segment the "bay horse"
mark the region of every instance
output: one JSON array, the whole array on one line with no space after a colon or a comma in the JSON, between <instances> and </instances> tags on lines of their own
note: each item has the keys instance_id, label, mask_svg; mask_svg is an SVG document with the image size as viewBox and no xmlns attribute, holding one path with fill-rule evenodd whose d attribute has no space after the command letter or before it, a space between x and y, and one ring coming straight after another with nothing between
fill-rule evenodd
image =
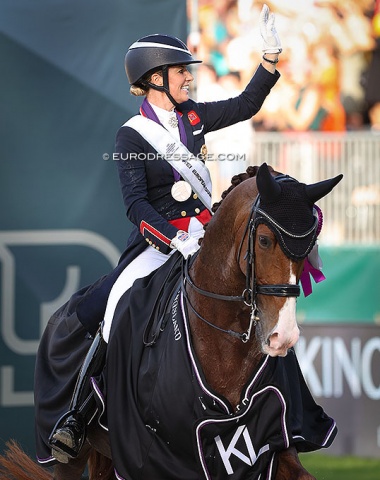
<instances>
[{"instance_id":1,"label":"bay horse","mask_svg":"<svg viewBox=\"0 0 380 480\"><path fill-rule=\"evenodd\" d=\"M37 465L14 444L0 460L0 478L79 480L91 455L90 478L167 480L182 477L186 479L233 479L316 480L303 467L298 458L298 451L309 451L329 446L336 434L335 422L314 403L301 374L292 348L299 338L299 330L296 320L296 299L300 291L299 282L305 260L315 244L322 221L314 204L333 189L343 175L307 186L264 165L248 168L247 173L234 177L232 187L223 195L224 199L214 207L215 213L207 227L198 253L187 263L173 257L172 264L181 270L164 322L159 317L157 335L151 343L141 341L148 327L141 320L134 326L125 306L141 287L138 281L119 302L110 339L104 377L107 387L108 420L109 434L94 421L88 429L87 441L79 457L66 464L55 464L53 476ZM182 408L156 413L154 400L161 383L168 384L165 366L169 375L183 379L189 374L191 381L174 385L175 397ZM132 415L123 395L128 388L128 372L139 367L138 360L144 362L144 355L148 355L141 378L132 380L138 397L127 402L136 405L137 413ZM178 344L191 357L183 372L175 360L166 365L160 364L153 374L147 367L157 355L172 360ZM188 427L179 415L185 403L190 408L184 415L195 415ZM136 358L123 360L123 355L130 350L138 351ZM133 434L139 422L146 428L138 435ZM149 408L140 404L142 396L150 399ZM196 393L190 403L186 395L194 388ZM167 426L173 417L175 434ZM205 421L198 416L202 409L207 413ZM159 343L165 344L165 353L159 353ZM147 386L152 377L154 385L151 392ZM145 451L144 438L148 438L149 448ZM121 386L120 380L126 378L127 386ZM132 344L138 338L139 346Z\"/></svg>"}]
</instances>

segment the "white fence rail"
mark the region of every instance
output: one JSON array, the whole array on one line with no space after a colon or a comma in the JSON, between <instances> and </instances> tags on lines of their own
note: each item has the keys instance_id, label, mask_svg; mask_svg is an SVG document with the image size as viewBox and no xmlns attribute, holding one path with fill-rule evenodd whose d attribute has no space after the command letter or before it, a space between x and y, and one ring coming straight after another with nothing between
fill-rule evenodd
<instances>
[{"instance_id":1,"label":"white fence rail","mask_svg":"<svg viewBox=\"0 0 380 480\"><path fill-rule=\"evenodd\" d=\"M245 171L248 165L259 165L264 161L277 170L290 175L305 183L314 183L343 173L344 178L332 193L318 203L324 213L324 225L319 243L330 244L371 244L380 243L380 136L369 132L325 133L320 132L294 133L260 133L254 134L250 149L242 155L242 152L220 152L216 141L211 142L212 154L224 157L228 160L208 163L213 179L215 200L219 199L222 191L228 187L232 175Z\"/></svg>"}]
</instances>

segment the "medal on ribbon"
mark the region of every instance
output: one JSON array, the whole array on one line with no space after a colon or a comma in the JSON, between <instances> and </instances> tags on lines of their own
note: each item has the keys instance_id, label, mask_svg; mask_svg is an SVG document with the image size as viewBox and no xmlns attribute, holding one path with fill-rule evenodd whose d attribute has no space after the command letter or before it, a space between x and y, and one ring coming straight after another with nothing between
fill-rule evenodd
<instances>
[{"instance_id":1,"label":"medal on ribbon","mask_svg":"<svg viewBox=\"0 0 380 480\"><path fill-rule=\"evenodd\" d=\"M189 199L191 195L192 191L191 185L188 182L181 180L174 183L171 189L171 194L174 199L179 202L183 202Z\"/></svg>"}]
</instances>

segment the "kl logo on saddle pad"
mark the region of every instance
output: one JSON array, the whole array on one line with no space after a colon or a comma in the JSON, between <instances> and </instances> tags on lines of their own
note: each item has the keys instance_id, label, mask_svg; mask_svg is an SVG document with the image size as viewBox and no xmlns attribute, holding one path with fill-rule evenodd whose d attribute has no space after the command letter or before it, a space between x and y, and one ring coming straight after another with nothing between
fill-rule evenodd
<instances>
[{"instance_id":1,"label":"kl logo on saddle pad","mask_svg":"<svg viewBox=\"0 0 380 480\"><path fill-rule=\"evenodd\" d=\"M249 466L253 466L260 455L269 450L269 444L267 444L260 449L257 456L251 438L246 425L241 425L237 430L227 448L225 448L220 436L215 437L214 439L226 470L229 475L233 475L234 471L231 464L230 457L233 455ZM248 455L237 449L236 446L241 436L243 438Z\"/></svg>"},{"instance_id":2,"label":"kl logo on saddle pad","mask_svg":"<svg viewBox=\"0 0 380 480\"><path fill-rule=\"evenodd\" d=\"M209 418L200 422L196 428L196 433L199 457L207 479L223 480L232 475L236 478L244 478L248 475L259 475L268 467L275 451L285 449L289 446L289 440L286 421L286 402L280 390L274 386L268 385L256 392L255 392L245 404L240 412L229 416Z\"/></svg>"}]
</instances>

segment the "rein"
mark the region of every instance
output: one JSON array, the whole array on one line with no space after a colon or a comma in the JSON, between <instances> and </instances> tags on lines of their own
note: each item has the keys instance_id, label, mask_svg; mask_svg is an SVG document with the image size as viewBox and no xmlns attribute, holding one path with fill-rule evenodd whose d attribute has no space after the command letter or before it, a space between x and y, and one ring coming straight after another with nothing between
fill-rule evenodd
<instances>
[{"instance_id":1,"label":"rein","mask_svg":"<svg viewBox=\"0 0 380 480\"><path fill-rule=\"evenodd\" d=\"M244 344L250 340L252 328L260 319L257 308L256 301L258 294L282 297L298 297L300 294L300 286L295 284L272 284L258 285L256 280L255 267L255 248L256 232L260 219L264 216L274 229L279 230L283 233L297 239L301 239L305 237L315 230L318 226L318 215L315 211L315 221L312 227L308 231L301 234L294 234L286 230L264 211L259 207L260 203L260 194L258 194L252 207L251 212L240 243L237 255L237 262L239 263L245 237L249 234L248 241L248 248L244 258L247 264L246 273L246 286L241 296L233 296L214 293L202 289L195 285L190 277L189 270L189 259L186 260L183 267L183 277L182 290L184 297L194 314L200 319L208 325L222 332L240 339ZM247 331L242 333L231 330L224 329L208 321L195 310L188 297L186 289L186 283L199 294L213 299L225 301L237 301L242 302L251 308L250 321ZM280 175L275 179L278 181L296 181L287 175Z\"/></svg>"},{"instance_id":2,"label":"rein","mask_svg":"<svg viewBox=\"0 0 380 480\"><path fill-rule=\"evenodd\" d=\"M248 303L248 298L246 295L247 290L246 288L241 296L230 296L209 292L196 286L191 279L189 273L189 257L183 264L183 276L184 280L182 283L181 288L184 297L188 305L195 315L205 323L210 326L224 333L226 333L235 338L240 339L243 343L247 343L250 339L252 327L255 326L259 318L257 315L257 308ZM224 329L212 323L207 320L197 312L191 303L186 290L186 282L196 291L202 295L208 297L215 299L227 301L239 301L244 302L247 306L251 306L250 322L247 331L242 333L229 329Z\"/></svg>"},{"instance_id":3,"label":"rein","mask_svg":"<svg viewBox=\"0 0 380 480\"><path fill-rule=\"evenodd\" d=\"M226 296L218 294L214 294L210 292L203 290L195 286L192 282L189 276L188 268L188 264L186 260L184 271L184 281L181 287L182 292L187 304L196 316L208 325L220 331L221 332L226 333L235 338L240 339L243 343L247 343L250 339L252 327L256 325L259 318L256 314L256 309L251 309L250 321L249 326L246 332L237 332L233 330L229 329L224 329L214 324L207 320L197 312L189 300L187 292L185 286L186 281L199 293L206 296L216 299L230 301L242 301L246 303L243 296Z\"/></svg>"}]
</instances>

